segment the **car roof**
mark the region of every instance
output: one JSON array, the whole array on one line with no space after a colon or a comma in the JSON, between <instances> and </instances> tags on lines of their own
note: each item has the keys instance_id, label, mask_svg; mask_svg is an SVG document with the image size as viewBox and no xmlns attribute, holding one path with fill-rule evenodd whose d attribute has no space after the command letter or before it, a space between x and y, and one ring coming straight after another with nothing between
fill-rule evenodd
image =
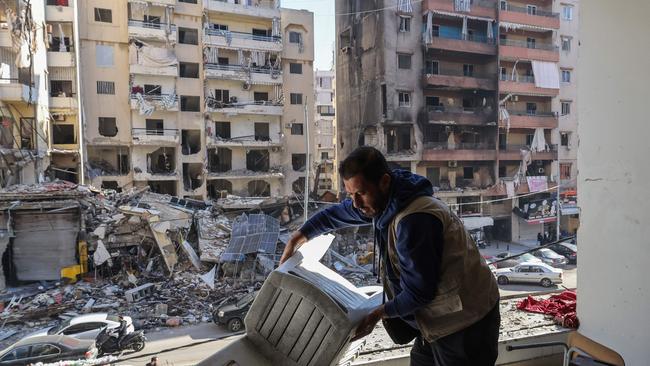
<instances>
[{"instance_id":1,"label":"car roof","mask_svg":"<svg viewBox=\"0 0 650 366\"><path fill-rule=\"evenodd\" d=\"M90 347L95 341L93 340L85 340L74 338L69 336L61 335L47 335L45 336L40 336L24 339L14 344L11 348L22 346L38 344L43 343L53 343L59 345L63 345L69 348L75 349L86 348Z\"/></svg>"},{"instance_id":2,"label":"car roof","mask_svg":"<svg viewBox=\"0 0 650 366\"><path fill-rule=\"evenodd\" d=\"M525 262L521 263L517 266L540 266L545 268L552 269L552 267L542 262Z\"/></svg>"},{"instance_id":3,"label":"car roof","mask_svg":"<svg viewBox=\"0 0 650 366\"><path fill-rule=\"evenodd\" d=\"M86 314L74 317L70 319L70 324L73 325L88 322L102 321L106 321L108 314L106 313L93 313L91 314Z\"/></svg>"}]
</instances>

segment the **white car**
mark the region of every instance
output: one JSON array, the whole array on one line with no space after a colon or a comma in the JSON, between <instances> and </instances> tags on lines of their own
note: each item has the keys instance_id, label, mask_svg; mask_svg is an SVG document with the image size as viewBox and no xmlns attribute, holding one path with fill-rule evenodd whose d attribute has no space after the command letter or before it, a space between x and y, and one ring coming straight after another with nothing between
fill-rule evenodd
<instances>
[{"instance_id":1,"label":"white car","mask_svg":"<svg viewBox=\"0 0 650 366\"><path fill-rule=\"evenodd\" d=\"M106 327L109 329L117 328L121 325L118 316L112 315L105 313L93 313L79 316L63 321L57 326L42 329L26 336L22 339L34 338L32 337L51 335L65 335L80 339L84 339L95 340L100 331ZM123 316L124 319L127 323L127 334L133 332L134 328L131 317Z\"/></svg>"},{"instance_id":2,"label":"white car","mask_svg":"<svg viewBox=\"0 0 650 366\"><path fill-rule=\"evenodd\" d=\"M554 267L560 267L564 266L568 263L567 258L563 256L558 254L552 250L547 248L542 248L531 253L535 256L540 259L545 263Z\"/></svg>"},{"instance_id":3,"label":"white car","mask_svg":"<svg viewBox=\"0 0 650 366\"><path fill-rule=\"evenodd\" d=\"M525 262L511 268L504 268L496 270L497 282L501 285L505 285L511 282L531 283L540 284L545 287L549 287L555 284L562 284L562 269L552 267L544 263L534 262Z\"/></svg>"}]
</instances>

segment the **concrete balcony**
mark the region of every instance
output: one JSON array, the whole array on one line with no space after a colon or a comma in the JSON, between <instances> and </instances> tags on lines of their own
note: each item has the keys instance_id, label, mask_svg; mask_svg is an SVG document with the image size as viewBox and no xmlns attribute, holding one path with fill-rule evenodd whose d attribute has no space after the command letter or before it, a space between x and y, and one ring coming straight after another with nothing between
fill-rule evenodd
<instances>
[{"instance_id":1,"label":"concrete balcony","mask_svg":"<svg viewBox=\"0 0 650 366\"><path fill-rule=\"evenodd\" d=\"M154 4L157 6L175 6L177 1L175 0L156 0ZM132 1L134 0L129 0L129 2L134 2L141 3L141 1L136 1L138 0Z\"/></svg>"},{"instance_id":2,"label":"concrete balcony","mask_svg":"<svg viewBox=\"0 0 650 366\"><path fill-rule=\"evenodd\" d=\"M550 29L559 29L560 27L559 13L555 13L541 10L535 10L534 14L525 7L521 7L505 4L505 10L501 8L499 15L499 20L503 22L507 22L532 26Z\"/></svg>"},{"instance_id":3,"label":"concrete balcony","mask_svg":"<svg viewBox=\"0 0 650 366\"><path fill-rule=\"evenodd\" d=\"M234 49L241 49L259 50L273 52L282 52L282 41L281 37L260 36L247 33L209 29L204 30L204 44L225 48Z\"/></svg>"},{"instance_id":4,"label":"concrete balcony","mask_svg":"<svg viewBox=\"0 0 650 366\"><path fill-rule=\"evenodd\" d=\"M542 43L536 42L534 45L525 41L509 40L500 40L499 52L502 59L519 60L535 60L553 62L559 62L559 48L551 43Z\"/></svg>"},{"instance_id":5,"label":"concrete balcony","mask_svg":"<svg viewBox=\"0 0 650 366\"><path fill-rule=\"evenodd\" d=\"M180 176L179 172L175 170L168 172L160 172L154 173L150 171L146 171L138 172L134 170L133 176L133 180L138 181L158 181L177 180Z\"/></svg>"},{"instance_id":6,"label":"concrete balcony","mask_svg":"<svg viewBox=\"0 0 650 366\"><path fill-rule=\"evenodd\" d=\"M167 34L166 24L146 22L135 20L128 20L128 36L144 40L165 41L168 39L173 42L176 42L177 38L177 29L176 25L171 25L170 33Z\"/></svg>"},{"instance_id":7,"label":"concrete balcony","mask_svg":"<svg viewBox=\"0 0 650 366\"><path fill-rule=\"evenodd\" d=\"M280 147L283 145L283 141L279 140L264 140L262 139L256 140L254 136L250 136L244 137L237 139L224 139L214 136L210 136L212 137L208 137L206 142L208 147Z\"/></svg>"},{"instance_id":8,"label":"concrete balcony","mask_svg":"<svg viewBox=\"0 0 650 366\"><path fill-rule=\"evenodd\" d=\"M77 105L77 98L74 96L66 97L49 97L49 108L59 110L76 110L78 106Z\"/></svg>"},{"instance_id":9,"label":"concrete balcony","mask_svg":"<svg viewBox=\"0 0 650 366\"><path fill-rule=\"evenodd\" d=\"M426 44L426 48L461 52L474 54L491 55L496 55L496 48L494 40L475 36L470 39L464 39L460 36L450 35L439 35L433 37L431 42Z\"/></svg>"},{"instance_id":10,"label":"concrete balcony","mask_svg":"<svg viewBox=\"0 0 650 366\"><path fill-rule=\"evenodd\" d=\"M27 103L36 101L38 97L38 91L34 88L20 83L16 80L0 79L0 100L4 101L15 102L20 102ZM31 90L31 101L30 98L30 88Z\"/></svg>"},{"instance_id":11,"label":"concrete balcony","mask_svg":"<svg viewBox=\"0 0 650 366\"><path fill-rule=\"evenodd\" d=\"M75 65L74 53L68 45L69 52L59 52L47 51L47 65L51 67L74 67Z\"/></svg>"},{"instance_id":12,"label":"concrete balcony","mask_svg":"<svg viewBox=\"0 0 650 366\"><path fill-rule=\"evenodd\" d=\"M143 75L160 76L165 76L174 77L178 76L178 68L176 65L160 67L147 66L136 64L130 64L130 73L133 74Z\"/></svg>"},{"instance_id":13,"label":"concrete balcony","mask_svg":"<svg viewBox=\"0 0 650 366\"><path fill-rule=\"evenodd\" d=\"M557 113L549 112L542 112L530 113L526 111L520 111L508 110L510 118L510 128L535 128L554 129L558 127L558 117ZM499 123L503 127L507 126L506 125L503 120Z\"/></svg>"},{"instance_id":14,"label":"concrete balcony","mask_svg":"<svg viewBox=\"0 0 650 366\"><path fill-rule=\"evenodd\" d=\"M526 145L507 145L505 150L499 150L499 160L522 161L522 150L530 150L530 147ZM538 152L532 152L532 160L557 160L558 156L557 145L548 145L548 151Z\"/></svg>"},{"instance_id":15,"label":"concrete balcony","mask_svg":"<svg viewBox=\"0 0 650 366\"><path fill-rule=\"evenodd\" d=\"M155 110L176 112L179 111L179 97L167 94L161 94L159 95L142 95L142 97L147 104L155 108ZM130 99L130 105L132 110L140 109L140 103L139 99L136 94L131 94Z\"/></svg>"},{"instance_id":16,"label":"concrete balcony","mask_svg":"<svg viewBox=\"0 0 650 366\"><path fill-rule=\"evenodd\" d=\"M468 108L458 107L436 106L427 106L428 118L429 122L444 124L466 125L483 126L488 122L494 122L494 113L489 112L483 108Z\"/></svg>"},{"instance_id":17,"label":"concrete balcony","mask_svg":"<svg viewBox=\"0 0 650 366\"><path fill-rule=\"evenodd\" d=\"M422 156L422 161L449 161L453 160L460 161L492 161L496 159L496 154L495 145L490 143L458 143L453 146L446 142L438 143L430 143L425 143L425 144Z\"/></svg>"},{"instance_id":18,"label":"concrete balcony","mask_svg":"<svg viewBox=\"0 0 650 366\"><path fill-rule=\"evenodd\" d=\"M206 98L206 109L208 112L221 113L232 115L242 114L265 115L270 115L281 116L283 113L283 106L282 104L270 101L252 101L233 103L222 103L210 98Z\"/></svg>"},{"instance_id":19,"label":"concrete balcony","mask_svg":"<svg viewBox=\"0 0 650 366\"><path fill-rule=\"evenodd\" d=\"M132 128L133 145L138 145L170 146L176 146L180 144L180 134L178 129L158 129L136 128Z\"/></svg>"},{"instance_id":20,"label":"concrete balcony","mask_svg":"<svg viewBox=\"0 0 650 366\"><path fill-rule=\"evenodd\" d=\"M496 1L482 0L477 0L473 1L469 12L457 11L455 8L453 0L425 0L422 4L423 13L430 11L458 12L459 13L472 16L496 19Z\"/></svg>"},{"instance_id":21,"label":"concrete balcony","mask_svg":"<svg viewBox=\"0 0 650 366\"><path fill-rule=\"evenodd\" d=\"M280 11L275 1L259 1L256 5L252 6L253 5L236 4L218 0L203 0L203 6L204 10L222 13L225 13L239 15L257 18L280 18Z\"/></svg>"},{"instance_id":22,"label":"concrete balcony","mask_svg":"<svg viewBox=\"0 0 650 366\"><path fill-rule=\"evenodd\" d=\"M501 80L499 82L500 93L506 94L508 93L526 95L545 96L554 97L559 94L559 89L543 88L537 87L534 82L534 78L531 76L518 76L517 81Z\"/></svg>"},{"instance_id":23,"label":"concrete balcony","mask_svg":"<svg viewBox=\"0 0 650 366\"><path fill-rule=\"evenodd\" d=\"M238 170L231 170L224 172L209 172L207 176L207 180L214 179L226 179L230 180L247 179L280 179L284 178L284 175L282 167L271 167L268 171L264 171Z\"/></svg>"},{"instance_id":24,"label":"concrete balcony","mask_svg":"<svg viewBox=\"0 0 650 366\"><path fill-rule=\"evenodd\" d=\"M74 22L74 8L71 6L46 5L45 10L45 17L46 21L51 22Z\"/></svg>"},{"instance_id":25,"label":"concrete balcony","mask_svg":"<svg viewBox=\"0 0 650 366\"><path fill-rule=\"evenodd\" d=\"M450 71L446 72L442 69L439 74L426 74L423 81L426 85L436 87L444 87L450 89L471 89L492 90L496 90L496 82L494 79L474 77L472 76L463 76L462 72L458 73Z\"/></svg>"},{"instance_id":26,"label":"concrete balcony","mask_svg":"<svg viewBox=\"0 0 650 366\"><path fill-rule=\"evenodd\" d=\"M204 70L205 78L212 79L234 80L243 81L249 81L253 84L264 85L279 85L283 83L282 72L276 69L260 68L255 67L248 69L246 69L239 65L223 65L206 63L204 66Z\"/></svg>"}]
</instances>

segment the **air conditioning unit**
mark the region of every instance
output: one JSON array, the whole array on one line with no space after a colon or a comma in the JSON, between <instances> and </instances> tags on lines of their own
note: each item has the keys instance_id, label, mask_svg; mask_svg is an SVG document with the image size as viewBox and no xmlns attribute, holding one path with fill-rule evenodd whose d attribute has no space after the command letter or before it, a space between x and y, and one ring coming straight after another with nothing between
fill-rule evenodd
<instances>
[{"instance_id":1,"label":"air conditioning unit","mask_svg":"<svg viewBox=\"0 0 650 366\"><path fill-rule=\"evenodd\" d=\"M448 161L447 164L449 168L456 168L458 166L457 161L453 160L452 161Z\"/></svg>"},{"instance_id":2,"label":"air conditioning unit","mask_svg":"<svg viewBox=\"0 0 650 366\"><path fill-rule=\"evenodd\" d=\"M271 148L271 150L274 154L275 153L281 152L282 148L278 146L275 146Z\"/></svg>"},{"instance_id":3,"label":"air conditioning unit","mask_svg":"<svg viewBox=\"0 0 650 366\"><path fill-rule=\"evenodd\" d=\"M513 101L518 102L519 100L519 99L518 95L514 95L512 98Z\"/></svg>"},{"instance_id":4,"label":"air conditioning unit","mask_svg":"<svg viewBox=\"0 0 650 366\"><path fill-rule=\"evenodd\" d=\"M52 114L52 119L55 121L65 121L66 118L64 114Z\"/></svg>"},{"instance_id":5,"label":"air conditioning unit","mask_svg":"<svg viewBox=\"0 0 650 366\"><path fill-rule=\"evenodd\" d=\"M250 84L246 82L247 83L243 83L242 88L244 90L249 90L251 86Z\"/></svg>"},{"instance_id":6,"label":"air conditioning unit","mask_svg":"<svg viewBox=\"0 0 650 366\"><path fill-rule=\"evenodd\" d=\"M543 168L538 168L538 172L539 174L543 174L545 173L545 169Z\"/></svg>"},{"instance_id":7,"label":"air conditioning unit","mask_svg":"<svg viewBox=\"0 0 650 366\"><path fill-rule=\"evenodd\" d=\"M292 127L292 123L286 123L285 125L285 129L291 129Z\"/></svg>"},{"instance_id":8,"label":"air conditioning unit","mask_svg":"<svg viewBox=\"0 0 650 366\"><path fill-rule=\"evenodd\" d=\"M342 48L341 47L341 51L344 55L345 54L349 53L351 49L349 48L351 47L347 46Z\"/></svg>"}]
</instances>

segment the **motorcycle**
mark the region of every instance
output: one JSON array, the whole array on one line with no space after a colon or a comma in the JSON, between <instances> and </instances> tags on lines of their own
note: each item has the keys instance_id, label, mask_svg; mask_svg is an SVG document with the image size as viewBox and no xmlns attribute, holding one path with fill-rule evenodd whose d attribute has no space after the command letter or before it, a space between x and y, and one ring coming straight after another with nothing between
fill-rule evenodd
<instances>
[{"instance_id":1,"label":"motorcycle","mask_svg":"<svg viewBox=\"0 0 650 366\"><path fill-rule=\"evenodd\" d=\"M146 338L142 330L132 332L125 335L120 338L112 335L106 327L98 335L96 339L96 346L99 351L99 355L116 353L128 350L132 350L134 352L140 352L145 346Z\"/></svg>"}]
</instances>

